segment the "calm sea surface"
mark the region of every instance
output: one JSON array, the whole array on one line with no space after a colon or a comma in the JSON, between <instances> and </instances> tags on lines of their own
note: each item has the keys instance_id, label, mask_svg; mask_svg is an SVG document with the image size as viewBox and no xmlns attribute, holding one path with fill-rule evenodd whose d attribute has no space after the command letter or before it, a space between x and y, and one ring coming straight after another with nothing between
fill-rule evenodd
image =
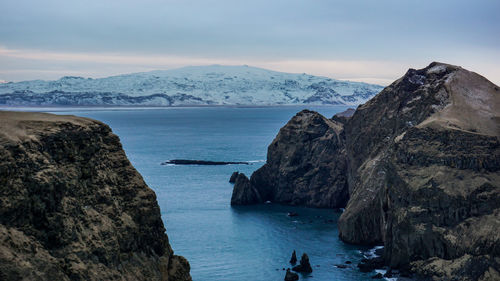
<instances>
[{"instance_id":1,"label":"calm sea surface","mask_svg":"<svg viewBox=\"0 0 500 281\"><path fill-rule=\"evenodd\" d=\"M171 245L177 254L185 256L191 264L191 273L194 281L283 280L291 253L295 249L299 257L304 251L308 254L314 270L312 274L301 276L301 280L369 280L374 273L362 274L354 266L361 259L360 248L345 244L339 240L336 222L340 214L330 210L290 207L271 204L236 208L229 206L233 186L227 181L233 171L239 171L249 175L264 164L268 146L282 126L302 108L295 107L241 108L218 107L208 108L187 108L115 110L75 110L67 112L57 111L56 114L70 114L93 118L107 123L120 138L129 159L156 193ZM161 166L162 161L178 158L223 161L251 161L253 165L201 166ZM308 107L330 117L348 107ZM352 260L351 268L341 269L334 266ZM299 217L289 217L285 214L291 211L299 213Z\"/></svg>"}]
</instances>

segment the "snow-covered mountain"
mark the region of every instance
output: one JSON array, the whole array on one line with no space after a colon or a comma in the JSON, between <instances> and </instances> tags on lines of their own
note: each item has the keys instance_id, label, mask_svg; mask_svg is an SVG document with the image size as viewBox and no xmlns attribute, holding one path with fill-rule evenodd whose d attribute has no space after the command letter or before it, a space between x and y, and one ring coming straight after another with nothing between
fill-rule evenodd
<instances>
[{"instance_id":1,"label":"snow-covered mountain","mask_svg":"<svg viewBox=\"0 0 500 281\"><path fill-rule=\"evenodd\" d=\"M363 103L379 92L383 87L378 85L356 82L343 81L304 74L295 74L278 72L247 66L228 66L213 65L209 66L194 66L171 70L155 71L114 76L97 79L67 76L55 81L46 81L38 80L6 83L0 84L0 105L9 106L169 106L194 105L256 105L337 104L355 105Z\"/></svg>"}]
</instances>

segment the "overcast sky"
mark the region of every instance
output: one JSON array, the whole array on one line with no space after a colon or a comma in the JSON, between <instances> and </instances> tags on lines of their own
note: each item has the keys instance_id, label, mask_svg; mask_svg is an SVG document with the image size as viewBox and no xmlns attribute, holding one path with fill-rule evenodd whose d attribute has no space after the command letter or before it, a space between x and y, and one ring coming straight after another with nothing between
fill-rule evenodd
<instances>
[{"instance_id":1,"label":"overcast sky","mask_svg":"<svg viewBox=\"0 0 500 281\"><path fill-rule=\"evenodd\" d=\"M64 0L0 0L0 80L15 81L34 79L56 79L65 75L76 75L88 77L102 77L117 74L162 69L170 69L188 65L227 64L246 64L280 71L315 74L336 78L387 84L399 77L409 68L422 68L434 60L460 65L483 75L500 85L500 0L364 0L339 1L335 0L218 0L143 0L139 1L117 0Z\"/></svg>"}]
</instances>

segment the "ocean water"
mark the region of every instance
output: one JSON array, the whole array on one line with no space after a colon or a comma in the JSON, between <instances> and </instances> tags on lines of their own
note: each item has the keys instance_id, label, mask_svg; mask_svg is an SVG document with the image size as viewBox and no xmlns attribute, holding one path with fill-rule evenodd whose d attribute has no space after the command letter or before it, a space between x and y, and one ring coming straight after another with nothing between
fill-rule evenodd
<instances>
[{"instance_id":1,"label":"ocean water","mask_svg":"<svg viewBox=\"0 0 500 281\"><path fill-rule=\"evenodd\" d=\"M360 273L355 266L363 257L361 252L368 249L345 244L338 239L337 220L341 214L333 210L291 207L274 204L240 207L230 207L230 200L233 186L228 181L232 172L239 171L249 175L265 163L267 147L284 124L302 108L298 107L237 108L233 107L201 107L197 108L140 109L126 110L77 110L52 112L58 114L70 114L92 118L106 122L120 138L128 157L147 183L156 193L169 239L175 253L185 257L190 261L192 278L196 281L273 280L283 280L292 251L296 249L299 260L302 253L307 252L314 272L302 275L300 280L369 280L374 273ZM220 161L250 161L252 165L194 166L160 165L163 161L181 158ZM328 117L348 107L308 107ZM333 265L353 261L349 268L341 269ZM289 211L298 212L298 217L287 217Z\"/></svg>"}]
</instances>

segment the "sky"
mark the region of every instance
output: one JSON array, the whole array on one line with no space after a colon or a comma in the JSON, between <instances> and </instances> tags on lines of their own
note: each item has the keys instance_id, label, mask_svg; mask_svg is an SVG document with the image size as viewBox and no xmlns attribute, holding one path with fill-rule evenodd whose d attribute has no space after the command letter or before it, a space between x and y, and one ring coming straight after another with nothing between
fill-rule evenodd
<instances>
[{"instance_id":1,"label":"sky","mask_svg":"<svg viewBox=\"0 0 500 281\"><path fill-rule=\"evenodd\" d=\"M496 0L344 0L244 0L162 0L71 0L0 0L0 81L17 81L38 79L51 80L70 75L96 78L119 74L164 69L171 69L189 65L248 65L286 72L303 73L386 85L404 74L408 68L423 68L434 60L459 65L482 75L498 85L500 80L500 1Z\"/></svg>"}]
</instances>

